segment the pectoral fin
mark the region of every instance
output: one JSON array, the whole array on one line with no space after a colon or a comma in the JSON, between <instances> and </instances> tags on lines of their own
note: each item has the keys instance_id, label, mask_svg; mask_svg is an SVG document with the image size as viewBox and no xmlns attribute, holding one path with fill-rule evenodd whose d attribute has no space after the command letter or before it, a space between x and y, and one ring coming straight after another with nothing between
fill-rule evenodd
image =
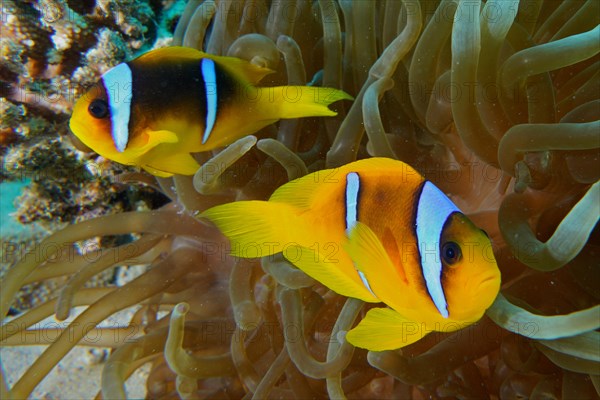
<instances>
[{"instance_id":1,"label":"pectoral fin","mask_svg":"<svg viewBox=\"0 0 600 400\"><path fill-rule=\"evenodd\" d=\"M402 281L399 272L390 259L382 243L372 230L366 225L358 221L349 233L349 240L345 248L355 264L356 268L364 274L371 288L377 297L390 306L401 306L395 302L401 289L400 285Z\"/></svg>"},{"instance_id":2,"label":"pectoral fin","mask_svg":"<svg viewBox=\"0 0 600 400\"><path fill-rule=\"evenodd\" d=\"M151 131L147 133L148 137L148 144L149 148L152 148L159 144L166 143L177 143L179 140L177 136L174 132L166 130L161 130L157 131Z\"/></svg>"},{"instance_id":3,"label":"pectoral fin","mask_svg":"<svg viewBox=\"0 0 600 400\"><path fill-rule=\"evenodd\" d=\"M409 320L405 318L395 311L389 308L376 308L369 310L365 318L353 329L347 333L346 338L348 342L357 347L363 348L374 351L380 351L397 349L413 343L419 340L429 332L426 328L425 324Z\"/></svg>"},{"instance_id":4,"label":"pectoral fin","mask_svg":"<svg viewBox=\"0 0 600 400\"><path fill-rule=\"evenodd\" d=\"M164 130L152 131L148 130L143 132L132 139L127 149L127 153L129 157L138 158L142 157L150 152L156 152L155 148L161 144L173 144L178 142L179 140L176 134L172 131Z\"/></svg>"}]
</instances>

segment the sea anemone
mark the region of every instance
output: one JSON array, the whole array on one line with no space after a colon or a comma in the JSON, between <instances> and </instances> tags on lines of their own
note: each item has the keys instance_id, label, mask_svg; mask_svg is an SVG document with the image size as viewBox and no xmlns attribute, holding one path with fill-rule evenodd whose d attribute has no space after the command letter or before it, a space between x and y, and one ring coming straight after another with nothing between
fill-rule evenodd
<instances>
[{"instance_id":1,"label":"sea anemone","mask_svg":"<svg viewBox=\"0 0 600 400\"><path fill-rule=\"evenodd\" d=\"M3 318L21 285L65 275L70 278L56 298L3 323L0 340L6 345L49 344L46 350L10 389L4 377L0 382L3 398L25 398L70 349L92 332L102 340L93 344L113 348L102 373L102 397L125 398L124 380L143 364L152 363L147 383L148 398L385 398L490 398L592 398L600 393L599 283L597 268L599 237L595 228L600 215L599 2L595 0L566 2L502 0L382 1L189 1L175 31L172 43L242 58L278 71L263 84L303 84L340 88L356 96L349 110L339 106L337 118L282 121L215 153L196 155L203 165L193 177L155 178L140 174L119 177L121 181L140 181L161 190L172 202L159 209L106 216L78 223L49 236L21 259L3 278L0 307ZM502 292L481 322L452 334L432 334L405 349L376 353L353 348L343 337L367 309L360 301L335 295L279 257L237 260L228 256L228 243L213 226L194 217L212 205L243 199L265 199L283 182L326 167L335 167L367 156L384 156L407 161L442 189L493 239L493 252L502 271ZM147 271L124 286L99 289L82 288L85 282L100 271L120 265L148 263ZM63 321L77 306L88 306L50 343L39 343L41 336L19 334L50 314ZM137 233L137 241L99 251L94 257L73 251L74 243L91 237ZM96 326L115 312L134 306L138 308L129 326L102 328Z\"/></svg>"}]
</instances>

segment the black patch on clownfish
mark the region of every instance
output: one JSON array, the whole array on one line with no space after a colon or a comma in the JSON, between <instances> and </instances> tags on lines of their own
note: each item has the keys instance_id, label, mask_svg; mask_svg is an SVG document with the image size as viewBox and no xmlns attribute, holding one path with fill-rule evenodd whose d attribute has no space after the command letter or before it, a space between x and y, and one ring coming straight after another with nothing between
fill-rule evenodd
<instances>
[{"instance_id":1,"label":"black patch on clownfish","mask_svg":"<svg viewBox=\"0 0 600 400\"><path fill-rule=\"evenodd\" d=\"M357 207L357 216L362 215L361 222L368 224L378 224L381 222L376 219L380 214L380 210L374 210L373 207L379 208L382 205L389 205L391 200L389 193L389 187L386 186L387 182L382 182L377 178L369 175L365 176L360 175L359 200Z\"/></svg>"},{"instance_id":2,"label":"black patch on clownfish","mask_svg":"<svg viewBox=\"0 0 600 400\"><path fill-rule=\"evenodd\" d=\"M389 192L385 190L388 189L379 185L375 187L373 196L376 203L384 205L389 203Z\"/></svg>"},{"instance_id":3,"label":"black patch on clownfish","mask_svg":"<svg viewBox=\"0 0 600 400\"><path fill-rule=\"evenodd\" d=\"M419 205L419 201L425 184L428 181L424 180L413 193L413 198L411 203L409 203L413 205L412 216L412 221L411 226L414 237L418 240L416 228L417 228L417 214Z\"/></svg>"},{"instance_id":4,"label":"black patch on clownfish","mask_svg":"<svg viewBox=\"0 0 600 400\"><path fill-rule=\"evenodd\" d=\"M142 62L134 60L128 63L132 71L132 109L130 121L130 133L132 127L141 128L140 124L147 126L154 130L161 129L160 124L161 119L168 117L189 121L204 126L206 117L207 104L206 99L206 91L201 69L201 59L172 58L163 58L160 62ZM217 120L221 106L230 102L235 95L237 82L215 62L215 70L217 81L218 104L217 111Z\"/></svg>"},{"instance_id":5,"label":"black patch on clownfish","mask_svg":"<svg viewBox=\"0 0 600 400\"><path fill-rule=\"evenodd\" d=\"M217 81L217 95L218 93L217 101L218 105L217 110L217 119L218 121L219 111L220 110L233 100L234 100L238 93L238 89L242 89L242 85L232 76L216 62L215 63L215 70Z\"/></svg>"},{"instance_id":6,"label":"black patch on clownfish","mask_svg":"<svg viewBox=\"0 0 600 400\"><path fill-rule=\"evenodd\" d=\"M370 226L381 242L393 265L398 268L399 274L404 284L408 282L396 236L388 224L390 214L393 212L388 207L394 207L401 195L394 190L398 184L391 179L386 179L379 176L367 176L362 179L360 188L363 195L362 200L359 205L359 211L363 217L362 221Z\"/></svg>"}]
</instances>

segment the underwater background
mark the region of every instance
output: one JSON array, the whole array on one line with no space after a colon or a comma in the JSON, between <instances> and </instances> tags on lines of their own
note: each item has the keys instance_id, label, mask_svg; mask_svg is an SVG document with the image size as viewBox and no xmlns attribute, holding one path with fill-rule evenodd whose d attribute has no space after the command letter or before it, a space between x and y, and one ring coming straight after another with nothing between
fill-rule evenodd
<instances>
[{"instance_id":1,"label":"underwater background","mask_svg":"<svg viewBox=\"0 0 600 400\"><path fill-rule=\"evenodd\" d=\"M2 398L146 397L151 398L598 398L600 391L600 234L597 227L600 211L600 1L510 0L267 1L99 0L2 0L1 23L0 222L2 279L0 283ZM238 260L228 256L227 241L214 227L194 217L211 206L237 200L264 199L288 180L370 156L395 158L410 164L445 192L479 226L489 234L502 276L502 292L481 322L451 334L434 333L401 350L376 353L354 348L343 340L343 333L359 322L370 306L338 296L280 258ZM200 164L211 160L192 177L157 178L95 155L69 132L68 122L74 101L107 70L148 50L171 45L189 46L213 54L235 56L275 70L260 85L308 85L341 88L356 100L335 105L338 117L281 121L220 151L197 154ZM56 379L43 379L51 372L71 379L73 391L65 393ZM76 345L85 346L79 356L69 353ZM133 374L137 384L123 384Z\"/></svg>"}]
</instances>

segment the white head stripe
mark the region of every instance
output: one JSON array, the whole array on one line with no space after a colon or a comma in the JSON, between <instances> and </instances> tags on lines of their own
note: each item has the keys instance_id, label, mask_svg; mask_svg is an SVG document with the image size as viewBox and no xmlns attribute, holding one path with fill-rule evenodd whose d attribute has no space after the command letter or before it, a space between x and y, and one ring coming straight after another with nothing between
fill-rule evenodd
<instances>
[{"instance_id":1,"label":"white head stripe","mask_svg":"<svg viewBox=\"0 0 600 400\"><path fill-rule=\"evenodd\" d=\"M349 234L350 230L353 228L357 221L358 201L358 196L360 188L360 179L358 173L354 172L349 172L346 177L346 190L345 194L346 218L346 233ZM366 277L362 272L357 270L359 277L366 288L375 296Z\"/></svg>"},{"instance_id":2,"label":"white head stripe","mask_svg":"<svg viewBox=\"0 0 600 400\"><path fill-rule=\"evenodd\" d=\"M102 78L108 96L108 100L112 129L112 137L117 150L122 153L128 144L129 136L129 124L131 111L132 89L132 72L129 66L125 63L121 63L104 74Z\"/></svg>"},{"instance_id":3,"label":"white head stripe","mask_svg":"<svg viewBox=\"0 0 600 400\"><path fill-rule=\"evenodd\" d=\"M421 265L428 291L437 309L444 318L448 317L447 303L443 290L441 282L441 277L442 265L440 255L440 243L443 227L448 218L452 213L460 211L443 192L430 182L428 181L424 184L417 207L416 230L418 246L421 259Z\"/></svg>"},{"instance_id":4,"label":"white head stripe","mask_svg":"<svg viewBox=\"0 0 600 400\"><path fill-rule=\"evenodd\" d=\"M205 125L205 129L202 140L202 144L205 144L209 137L216 121L217 103L217 87L215 65L213 60L204 57L201 62L201 69L205 87L207 108Z\"/></svg>"}]
</instances>

